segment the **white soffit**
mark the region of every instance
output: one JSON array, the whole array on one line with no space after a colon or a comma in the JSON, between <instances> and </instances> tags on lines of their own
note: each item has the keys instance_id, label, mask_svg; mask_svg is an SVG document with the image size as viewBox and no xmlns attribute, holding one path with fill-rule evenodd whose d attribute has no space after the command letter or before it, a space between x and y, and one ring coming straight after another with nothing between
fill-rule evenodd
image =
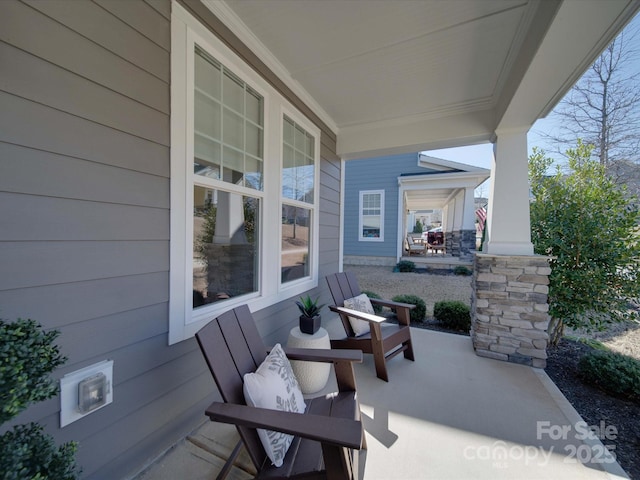
<instances>
[{"instance_id":1,"label":"white soffit","mask_svg":"<svg viewBox=\"0 0 640 480\"><path fill-rule=\"evenodd\" d=\"M446 1L438 0L350 1L226 0L226 4L244 25L332 119L338 128L388 121L414 116L434 118L466 111L484 110L495 105L495 97L514 54L513 44L522 42L523 23L532 4L529 0Z\"/></svg>"},{"instance_id":2,"label":"white soffit","mask_svg":"<svg viewBox=\"0 0 640 480\"><path fill-rule=\"evenodd\" d=\"M337 153L344 159L362 158L387 154L452 147L490 141L497 130L513 127L529 128L539 116L547 113L638 9L640 0L201 0L338 135Z\"/></svg>"}]
</instances>

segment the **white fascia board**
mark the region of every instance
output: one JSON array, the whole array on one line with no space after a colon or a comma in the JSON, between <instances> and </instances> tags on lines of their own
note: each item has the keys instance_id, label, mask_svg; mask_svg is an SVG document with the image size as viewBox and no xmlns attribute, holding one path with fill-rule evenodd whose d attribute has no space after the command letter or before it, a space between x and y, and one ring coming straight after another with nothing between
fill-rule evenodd
<instances>
[{"instance_id":1,"label":"white fascia board","mask_svg":"<svg viewBox=\"0 0 640 480\"><path fill-rule=\"evenodd\" d=\"M435 169L445 171L449 169L455 169L459 171L477 173L483 174L490 173L489 170L479 167L443 159L422 154L419 154L418 159L418 166L425 168Z\"/></svg>"},{"instance_id":2,"label":"white fascia board","mask_svg":"<svg viewBox=\"0 0 640 480\"><path fill-rule=\"evenodd\" d=\"M290 73L278 59L260 40L225 2L221 0L201 0L204 5L217 17L255 54L262 60L269 69L277 75L279 79L285 83L293 92L297 96L333 131L337 133L339 129L336 123L331 117L309 93L292 77Z\"/></svg>"},{"instance_id":3,"label":"white fascia board","mask_svg":"<svg viewBox=\"0 0 640 480\"><path fill-rule=\"evenodd\" d=\"M398 176L398 185L408 189L443 188L455 188L476 187L486 181L490 176L490 170L482 169L485 171L480 174L468 172L459 172L428 174L422 174L406 176Z\"/></svg>"},{"instance_id":4,"label":"white fascia board","mask_svg":"<svg viewBox=\"0 0 640 480\"><path fill-rule=\"evenodd\" d=\"M439 118L415 116L391 121L375 122L355 126L341 127L337 142L337 153L341 158L348 160L431 150L490 142L493 138L495 127L495 116L493 110L485 110L462 113Z\"/></svg>"}]
</instances>

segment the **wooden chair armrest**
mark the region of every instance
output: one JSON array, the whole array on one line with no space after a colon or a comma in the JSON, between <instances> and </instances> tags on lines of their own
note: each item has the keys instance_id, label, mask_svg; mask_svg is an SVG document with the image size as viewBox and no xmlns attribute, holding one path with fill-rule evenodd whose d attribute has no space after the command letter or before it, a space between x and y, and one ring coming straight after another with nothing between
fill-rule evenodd
<instances>
[{"instance_id":1,"label":"wooden chair armrest","mask_svg":"<svg viewBox=\"0 0 640 480\"><path fill-rule=\"evenodd\" d=\"M363 359L363 354L361 350L343 349L338 350L324 349L317 349L291 348L287 347L283 349L289 360L313 361L324 362L331 362L334 366L334 371L339 392L348 391L355 391L356 387L355 372L354 373L353 362L362 363Z\"/></svg>"},{"instance_id":2,"label":"wooden chair armrest","mask_svg":"<svg viewBox=\"0 0 640 480\"><path fill-rule=\"evenodd\" d=\"M416 305L412 304L402 303L389 300L379 299L370 298L371 303L386 307L393 308L403 308L414 309Z\"/></svg>"},{"instance_id":3,"label":"wooden chair armrest","mask_svg":"<svg viewBox=\"0 0 640 480\"><path fill-rule=\"evenodd\" d=\"M329 306L330 310L335 312L344 314L352 317L370 322L377 323L383 323L387 318L383 317L354 310L344 307Z\"/></svg>"},{"instance_id":4,"label":"wooden chair armrest","mask_svg":"<svg viewBox=\"0 0 640 480\"><path fill-rule=\"evenodd\" d=\"M363 427L361 421L310 414L302 414L218 402L213 402L204 413L212 420L219 422L245 426L251 428L263 428L286 433L333 445L355 449L362 449Z\"/></svg>"},{"instance_id":5,"label":"wooden chair armrest","mask_svg":"<svg viewBox=\"0 0 640 480\"><path fill-rule=\"evenodd\" d=\"M311 361L328 363L345 362L350 362L363 363L363 355L361 350L343 350L321 349L300 348L282 347L289 360Z\"/></svg>"}]
</instances>

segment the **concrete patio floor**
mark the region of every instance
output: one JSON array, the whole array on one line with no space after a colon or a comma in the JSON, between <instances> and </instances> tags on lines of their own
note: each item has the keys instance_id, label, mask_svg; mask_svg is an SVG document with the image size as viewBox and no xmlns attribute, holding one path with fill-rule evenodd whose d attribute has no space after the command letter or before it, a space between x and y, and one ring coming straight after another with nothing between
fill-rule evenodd
<instances>
[{"instance_id":1,"label":"concrete patio floor","mask_svg":"<svg viewBox=\"0 0 640 480\"><path fill-rule=\"evenodd\" d=\"M543 370L475 356L469 337L412 328L416 362L410 362L399 355L388 363L390 383L376 379L372 357L366 354L364 364L356 364L356 375L368 445L365 467L360 471L363 480L456 479L598 479L629 478L602 446L608 441L586 437L580 417ZM214 479L238 438L233 426L206 422L188 438L182 441L139 476L137 480ZM227 479L252 478L249 458L243 454ZM332 336L340 328L336 321L325 326ZM335 384L331 378L325 391L331 391Z\"/></svg>"}]
</instances>

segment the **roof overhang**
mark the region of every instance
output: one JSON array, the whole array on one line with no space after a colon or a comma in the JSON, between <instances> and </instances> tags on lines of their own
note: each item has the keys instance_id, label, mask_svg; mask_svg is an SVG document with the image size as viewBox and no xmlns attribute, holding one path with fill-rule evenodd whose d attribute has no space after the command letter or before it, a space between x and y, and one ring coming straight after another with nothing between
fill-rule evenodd
<instances>
[{"instance_id":1,"label":"roof overhang","mask_svg":"<svg viewBox=\"0 0 640 480\"><path fill-rule=\"evenodd\" d=\"M338 154L346 160L475 144L494 140L497 132L511 129L528 130L535 121L548 113L608 44L640 8L640 0L462 0L458 1L422 0L367 1L347 0L328 2L317 0L293 2L289 0L202 0L206 5L294 92L336 133Z\"/></svg>"}]
</instances>

